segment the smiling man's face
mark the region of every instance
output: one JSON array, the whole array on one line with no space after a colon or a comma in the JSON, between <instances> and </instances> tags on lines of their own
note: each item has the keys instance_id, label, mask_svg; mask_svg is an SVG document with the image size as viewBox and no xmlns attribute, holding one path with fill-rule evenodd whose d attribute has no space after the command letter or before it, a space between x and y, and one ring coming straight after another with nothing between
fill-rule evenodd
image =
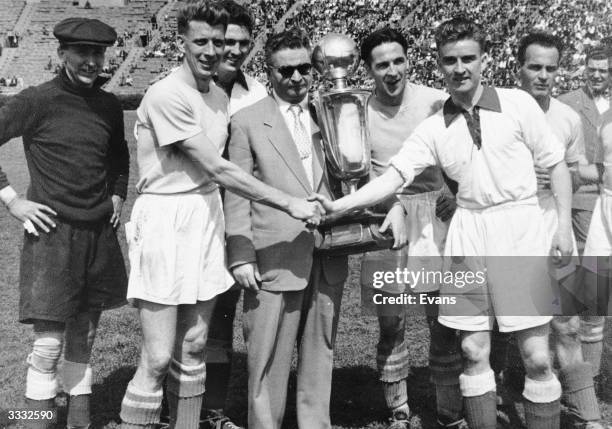
<instances>
[{"instance_id":1,"label":"smiling man's face","mask_svg":"<svg viewBox=\"0 0 612 429\"><path fill-rule=\"evenodd\" d=\"M185 60L189 67L196 81L203 82L209 82L215 73L223 55L224 47L224 43L225 27L221 24L213 26L203 21L190 21L186 33L179 35L179 45L185 56Z\"/></svg>"},{"instance_id":2,"label":"smiling man's face","mask_svg":"<svg viewBox=\"0 0 612 429\"><path fill-rule=\"evenodd\" d=\"M222 60L219 66L219 73L223 72L234 73L239 70L250 51L251 47L251 35L246 27L235 24L229 24L225 33L225 47Z\"/></svg>"},{"instance_id":3,"label":"smiling man's face","mask_svg":"<svg viewBox=\"0 0 612 429\"><path fill-rule=\"evenodd\" d=\"M365 61L368 72L375 82L376 95L383 103L388 104L396 105L401 103L406 82L407 58L402 46L396 42L387 42L377 46L371 51L369 61Z\"/></svg>"},{"instance_id":4,"label":"smiling man's face","mask_svg":"<svg viewBox=\"0 0 612 429\"><path fill-rule=\"evenodd\" d=\"M444 77L446 84L451 95L455 95L465 98L472 98L478 88L481 77L483 53L479 44L476 40L470 39L463 39L452 42L448 42L440 47L438 61L439 68Z\"/></svg>"},{"instance_id":5,"label":"smiling man's face","mask_svg":"<svg viewBox=\"0 0 612 429\"><path fill-rule=\"evenodd\" d=\"M96 79L102 70L104 64L105 52L106 48L102 46L82 44L70 44L72 45L63 46L58 49L58 53L59 57L64 64L68 75L71 81L75 84L87 88L92 87Z\"/></svg>"}]
</instances>

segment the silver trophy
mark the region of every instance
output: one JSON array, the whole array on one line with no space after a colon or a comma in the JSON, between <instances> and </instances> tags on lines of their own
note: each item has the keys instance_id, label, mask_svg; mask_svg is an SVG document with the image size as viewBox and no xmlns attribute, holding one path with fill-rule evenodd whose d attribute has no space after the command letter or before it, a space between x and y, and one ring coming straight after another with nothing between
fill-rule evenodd
<instances>
[{"instance_id":1,"label":"silver trophy","mask_svg":"<svg viewBox=\"0 0 612 429\"><path fill-rule=\"evenodd\" d=\"M348 88L347 79L359 66L359 55L355 42L345 35L331 33L323 37L313 52L313 64L323 78L331 82L332 88L319 94L315 105L320 128L322 132L324 152L330 172L337 178L346 184L349 193L355 192L361 179L369 175L370 163L369 134L367 124L367 104L371 93L365 90ZM324 223L320 229L322 240L317 246L320 252L336 254L353 254L368 251L390 248L394 239L388 234L384 235L379 232L379 227L385 216L366 210L360 210L333 221Z\"/></svg>"}]
</instances>

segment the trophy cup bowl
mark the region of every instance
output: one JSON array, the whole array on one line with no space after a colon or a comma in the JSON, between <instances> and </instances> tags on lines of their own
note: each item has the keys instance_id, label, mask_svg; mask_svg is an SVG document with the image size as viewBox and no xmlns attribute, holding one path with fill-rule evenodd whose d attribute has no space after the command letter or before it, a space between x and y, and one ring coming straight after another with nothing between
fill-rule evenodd
<instances>
[{"instance_id":1,"label":"trophy cup bowl","mask_svg":"<svg viewBox=\"0 0 612 429\"><path fill-rule=\"evenodd\" d=\"M331 174L346 184L349 193L355 192L361 179L369 175L370 163L369 134L367 124L367 104L370 95L369 91L348 88L347 77L355 71L359 63L359 56L355 42L347 36L332 33L325 36L313 50L313 63L321 75L332 82L333 89L319 94L316 107L326 160ZM321 242L316 244L318 252L337 255L362 253L368 251L390 248L394 240L390 234L383 235L379 231L379 226L385 218L385 214L376 214L368 210L359 210L332 221L324 222L321 228Z\"/></svg>"}]
</instances>

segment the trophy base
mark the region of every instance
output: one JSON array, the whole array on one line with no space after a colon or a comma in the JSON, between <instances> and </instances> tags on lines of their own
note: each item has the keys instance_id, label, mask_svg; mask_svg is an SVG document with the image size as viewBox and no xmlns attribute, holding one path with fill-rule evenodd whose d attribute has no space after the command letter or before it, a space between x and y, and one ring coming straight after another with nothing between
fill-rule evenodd
<instances>
[{"instance_id":1,"label":"trophy base","mask_svg":"<svg viewBox=\"0 0 612 429\"><path fill-rule=\"evenodd\" d=\"M371 251L388 249L392 247L394 240L391 232L380 233L379 228L386 216L385 214L379 214L366 210L333 221L328 223L324 223L318 228L321 235L320 241L315 247L315 253L332 256L359 254Z\"/></svg>"}]
</instances>

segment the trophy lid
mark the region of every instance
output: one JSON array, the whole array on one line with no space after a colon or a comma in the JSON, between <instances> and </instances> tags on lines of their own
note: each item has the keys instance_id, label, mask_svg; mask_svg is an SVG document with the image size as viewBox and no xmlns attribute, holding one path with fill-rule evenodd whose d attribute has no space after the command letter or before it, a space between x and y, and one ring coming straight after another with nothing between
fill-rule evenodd
<instances>
[{"instance_id":1,"label":"trophy lid","mask_svg":"<svg viewBox=\"0 0 612 429\"><path fill-rule=\"evenodd\" d=\"M324 77L335 81L344 80L350 75L355 72L359 64L359 53L356 44L349 36L335 33L329 33L320 40L313 52L313 60L314 66Z\"/></svg>"}]
</instances>

